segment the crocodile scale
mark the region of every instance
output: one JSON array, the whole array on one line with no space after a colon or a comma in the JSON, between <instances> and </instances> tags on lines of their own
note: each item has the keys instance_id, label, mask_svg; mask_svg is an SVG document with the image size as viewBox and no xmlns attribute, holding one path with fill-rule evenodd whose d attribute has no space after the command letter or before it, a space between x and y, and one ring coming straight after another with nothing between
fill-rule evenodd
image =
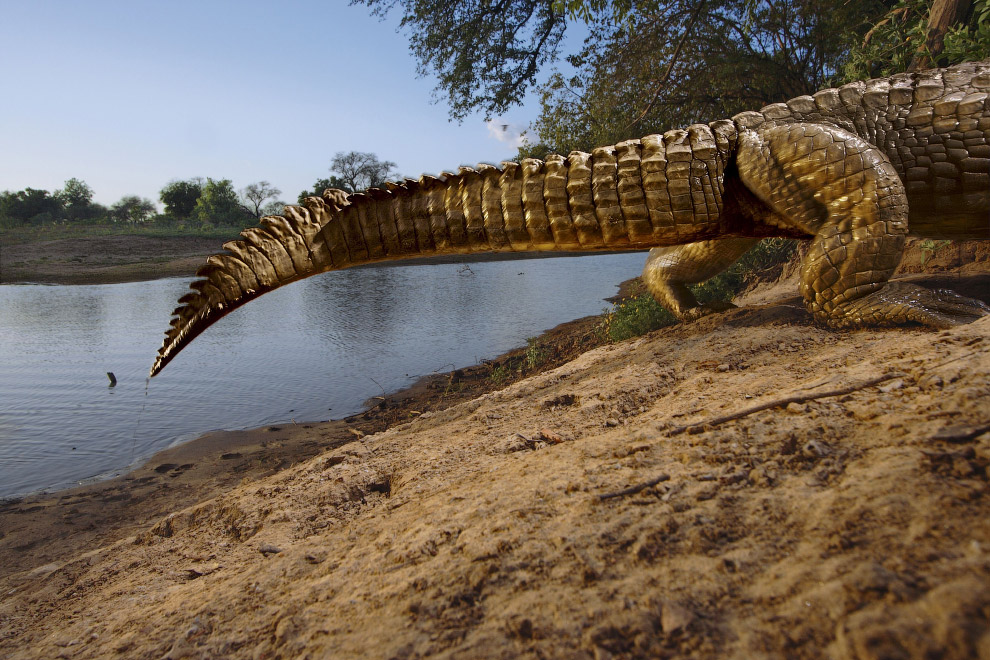
<instances>
[{"instance_id":1,"label":"crocodile scale","mask_svg":"<svg viewBox=\"0 0 990 660\"><path fill-rule=\"evenodd\" d=\"M151 372L154 376L190 341L228 312L263 293L314 274L379 261L482 252L583 252L650 249L643 278L654 297L682 319L691 319L713 310L697 304L687 287L722 271L760 239L774 235L812 240L803 262L800 288L807 307L817 321L835 328L916 322L938 328L968 322L990 312L983 303L947 292L887 281L900 260L906 235L951 239L990 239L990 60L848 84L721 120L567 155L487 165L396 183L350 195L331 189L241 232L241 239L224 244L226 252L209 257L177 309Z\"/></svg>"}]
</instances>

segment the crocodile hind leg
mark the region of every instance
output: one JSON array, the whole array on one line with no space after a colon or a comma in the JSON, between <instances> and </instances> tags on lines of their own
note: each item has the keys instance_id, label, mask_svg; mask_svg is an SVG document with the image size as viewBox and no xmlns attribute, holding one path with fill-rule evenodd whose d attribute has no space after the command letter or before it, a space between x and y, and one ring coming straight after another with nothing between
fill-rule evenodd
<instances>
[{"instance_id":1,"label":"crocodile hind leg","mask_svg":"<svg viewBox=\"0 0 990 660\"><path fill-rule=\"evenodd\" d=\"M886 283L900 261L907 230L908 207L904 186L886 155L858 136L831 125L805 123L777 124L741 131L737 159L739 175L744 185L790 226L786 228L813 235L812 246L803 263L800 288L807 308L818 321L835 328L892 325L914 322L940 328L970 322L990 312L984 303L947 292L935 292L907 283Z\"/></svg>"},{"instance_id":2,"label":"crocodile hind leg","mask_svg":"<svg viewBox=\"0 0 990 660\"><path fill-rule=\"evenodd\" d=\"M723 271L757 243L759 239L747 238L731 238L718 240L709 240L680 245L652 249L643 270L643 280L653 297L680 320L689 320L717 311L732 307L732 303L710 303L700 306L686 285L702 282Z\"/></svg>"}]
</instances>

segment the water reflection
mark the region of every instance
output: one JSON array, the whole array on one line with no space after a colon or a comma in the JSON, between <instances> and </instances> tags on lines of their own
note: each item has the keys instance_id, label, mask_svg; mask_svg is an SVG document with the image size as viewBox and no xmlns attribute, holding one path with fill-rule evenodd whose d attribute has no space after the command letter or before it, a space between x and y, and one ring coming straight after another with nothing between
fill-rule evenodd
<instances>
[{"instance_id":1,"label":"water reflection","mask_svg":"<svg viewBox=\"0 0 990 660\"><path fill-rule=\"evenodd\" d=\"M525 343L525 339L561 322L600 311L618 283L640 272L643 255L628 254L577 258L478 263L470 265L398 266L330 273L290 285L233 312L190 345L148 386L147 372L177 298L187 289L188 280L175 279L102 286L0 286L0 497L69 484L85 478L121 470L178 440L220 428L249 428L277 422L327 419L353 413L382 387L391 392L432 371L469 365ZM107 370L115 372L119 385L108 388Z\"/></svg>"}]
</instances>

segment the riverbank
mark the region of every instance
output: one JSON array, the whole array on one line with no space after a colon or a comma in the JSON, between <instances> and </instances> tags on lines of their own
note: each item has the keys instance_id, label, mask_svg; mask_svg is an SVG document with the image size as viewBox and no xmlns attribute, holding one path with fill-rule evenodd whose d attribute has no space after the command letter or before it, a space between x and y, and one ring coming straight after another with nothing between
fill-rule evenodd
<instances>
[{"instance_id":1,"label":"riverbank","mask_svg":"<svg viewBox=\"0 0 990 660\"><path fill-rule=\"evenodd\" d=\"M0 241L0 284L25 283L66 284L104 284L147 280L168 277L190 277L204 263L207 256L218 251L223 240L213 236L184 236L166 237L135 235L111 235L107 236L88 236L19 243Z\"/></svg>"},{"instance_id":2,"label":"riverbank","mask_svg":"<svg viewBox=\"0 0 990 660\"><path fill-rule=\"evenodd\" d=\"M790 281L748 295L748 306L617 345L594 348L593 317L565 324L539 342L563 349L540 373L526 370L526 347L486 364L431 378L342 421L213 434L159 454L141 469L113 481L9 503L0 509L0 656L261 657L301 655L412 657L437 655L656 657L890 657L893 650L951 658L979 655L990 583L990 532L986 526L990 432L985 403L990 390L990 321L938 333L915 329L834 333L812 326ZM954 268L944 251L904 262L952 272L922 282L988 298L986 258ZM490 376L500 367L521 380L496 384ZM746 415L746 408L776 401L778 405Z\"/></svg>"},{"instance_id":3,"label":"riverbank","mask_svg":"<svg viewBox=\"0 0 990 660\"><path fill-rule=\"evenodd\" d=\"M110 284L173 277L193 277L209 255L221 252L223 242L237 238L233 229L227 238L216 235L196 236L166 236L135 234L81 236L48 240L35 240L24 242L5 241L0 234L0 284ZM457 263L467 261L463 255L435 255L419 258L372 264L360 267L387 267L399 265ZM470 256L470 262L536 259L547 258L547 253L483 253ZM552 255L558 257L577 257L590 254L610 254L610 252L571 252Z\"/></svg>"},{"instance_id":4,"label":"riverbank","mask_svg":"<svg viewBox=\"0 0 990 660\"><path fill-rule=\"evenodd\" d=\"M661 330L643 338L591 350L556 368L375 434L360 436L362 416L329 425L282 426L195 443L202 455L166 454L98 495L121 519L97 519L79 490L19 503L3 511L0 655L7 657L451 657L781 657L798 658L979 657L986 649L990 580L990 529L985 525L990 461L990 319L938 333L912 328L835 333L813 327L790 285L763 303ZM312 456L280 469L277 451L293 441L312 443ZM52 534L31 544L22 527L44 517L53 522ZM955 283L987 292L987 280L953 274ZM195 486L196 469L215 472Z\"/></svg>"},{"instance_id":5,"label":"riverbank","mask_svg":"<svg viewBox=\"0 0 990 660\"><path fill-rule=\"evenodd\" d=\"M527 359L527 347L520 347L484 363L449 372L428 375L407 388L369 401L365 411L339 420L295 424L291 422L242 431L217 431L157 453L137 469L121 476L68 489L0 501L0 577L44 563L54 562L129 534L168 513L223 494L239 484L269 476L333 448L407 422L426 413L434 413L507 386L522 379L557 367L605 341L596 328L601 318L591 316L564 323L539 335L540 359L535 364ZM629 295L639 282L632 280L620 286L616 299Z\"/></svg>"}]
</instances>

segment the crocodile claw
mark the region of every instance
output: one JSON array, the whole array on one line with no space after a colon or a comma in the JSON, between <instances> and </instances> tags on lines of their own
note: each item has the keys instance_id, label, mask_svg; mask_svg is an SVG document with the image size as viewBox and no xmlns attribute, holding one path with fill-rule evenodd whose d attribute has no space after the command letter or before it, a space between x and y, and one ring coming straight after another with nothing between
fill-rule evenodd
<instances>
[{"instance_id":1,"label":"crocodile claw","mask_svg":"<svg viewBox=\"0 0 990 660\"><path fill-rule=\"evenodd\" d=\"M889 283L882 289L849 304L842 315L829 322L832 327L856 327L870 325L896 325L908 323L915 323L939 329L944 329L972 322L990 314L990 306L979 300L963 296L947 289L930 290L920 286L902 282Z\"/></svg>"}]
</instances>

